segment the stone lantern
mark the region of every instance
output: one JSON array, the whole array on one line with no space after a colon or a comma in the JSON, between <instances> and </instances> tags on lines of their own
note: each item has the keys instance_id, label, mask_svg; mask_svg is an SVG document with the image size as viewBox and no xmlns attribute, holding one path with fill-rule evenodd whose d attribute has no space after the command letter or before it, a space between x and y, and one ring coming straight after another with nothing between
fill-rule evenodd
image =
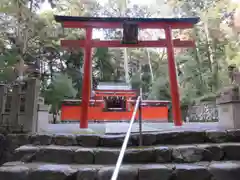
<instances>
[{"instance_id":1,"label":"stone lantern","mask_svg":"<svg viewBox=\"0 0 240 180\"><path fill-rule=\"evenodd\" d=\"M240 128L240 110L239 112L240 106L240 95L239 91L240 79L240 74L237 70L236 65L233 64L228 67L228 71L230 80L230 85L222 89L216 100L216 101L218 105L219 125L220 127L229 128Z\"/></svg>"}]
</instances>

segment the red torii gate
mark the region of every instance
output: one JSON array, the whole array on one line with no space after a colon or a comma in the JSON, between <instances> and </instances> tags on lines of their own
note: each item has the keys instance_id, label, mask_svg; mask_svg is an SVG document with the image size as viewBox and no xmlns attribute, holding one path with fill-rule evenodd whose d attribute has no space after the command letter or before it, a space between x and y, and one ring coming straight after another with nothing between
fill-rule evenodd
<instances>
[{"instance_id":1,"label":"red torii gate","mask_svg":"<svg viewBox=\"0 0 240 180\"><path fill-rule=\"evenodd\" d=\"M88 128L88 118L90 99L91 83L91 75L92 65L91 56L93 47L166 47L168 56L168 66L170 81L170 85L172 101L173 119L176 126L180 126L182 125L180 104L176 71L174 56L174 47L181 48L191 47L195 47L194 41L182 41L179 39L172 39L172 29L186 29L193 28L194 24L199 22L200 18L196 17L190 18L122 18L90 17L59 16L55 16L55 21L62 23L64 28L84 28L86 31L85 40L62 40L61 43L62 47L84 48L85 51L84 56L84 71L82 93L82 112L84 112L80 118L80 128ZM166 39L162 39L153 41L140 41L128 43L117 40L105 41L96 40L92 40L92 34L93 28L123 28L125 29L124 24L128 24L128 29L133 34L126 34L127 36L131 35L137 37L136 28L147 29L164 29Z\"/></svg>"}]
</instances>

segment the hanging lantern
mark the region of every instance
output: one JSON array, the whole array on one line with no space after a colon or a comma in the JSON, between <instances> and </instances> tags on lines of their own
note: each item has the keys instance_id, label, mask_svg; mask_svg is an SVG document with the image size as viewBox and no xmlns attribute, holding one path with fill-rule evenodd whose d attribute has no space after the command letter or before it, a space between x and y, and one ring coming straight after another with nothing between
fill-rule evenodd
<instances>
[{"instance_id":1,"label":"hanging lantern","mask_svg":"<svg viewBox=\"0 0 240 180\"><path fill-rule=\"evenodd\" d=\"M122 43L125 44L137 44L138 42L138 25L136 23L132 22L127 22L127 21L123 23L123 34Z\"/></svg>"}]
</instances>

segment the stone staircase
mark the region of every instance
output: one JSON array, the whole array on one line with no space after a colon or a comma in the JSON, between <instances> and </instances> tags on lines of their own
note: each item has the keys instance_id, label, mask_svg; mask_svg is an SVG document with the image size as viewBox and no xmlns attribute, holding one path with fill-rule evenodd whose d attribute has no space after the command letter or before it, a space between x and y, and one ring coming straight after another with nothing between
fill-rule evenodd
<instances>
[{"instance_id":1,"label":"stone staircase","mask_svg":"<svg viewBox=\"0 0 240 180\"><path fill-rule=\"evenodd\" d=\"M128 148L125 155L120 171L118 180L236 180L240 179L240 130L179 131L171 131L155 133L149 133L143 134L143 142L144 146L138 147L138 140L139 136L136 134L131 135ZM22 146L16 148L13 154L8 158L8 162L4 164L0 168L0 180L110 180L111 176L113 172L124 137L124 135L39 135L25 135L25 140L22 136L14 135L16 144L16 139L20 139L24 142L17 144Z\"/></svg>"}]
</instances>

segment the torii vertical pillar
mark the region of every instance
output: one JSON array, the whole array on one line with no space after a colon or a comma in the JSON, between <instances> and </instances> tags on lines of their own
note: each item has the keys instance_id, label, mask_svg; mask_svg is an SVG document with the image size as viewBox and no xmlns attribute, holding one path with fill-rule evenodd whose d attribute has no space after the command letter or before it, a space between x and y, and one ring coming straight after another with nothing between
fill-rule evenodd
<instances>
[{"instance_id":1,"label":"torii vertical pillar","mask_svg":"<svg viewBox=\"0 0 240 180\"><path fill-rule=\"evenodd\" d=\"M174 56L174 49L172 35L172 30L170 26L169 26L164 29L165 31L165 35L167 47L168 61L168 70L170 82L170 86L172 103L172 111L174 124L177 126L181 126L182 124L181 109L180 105L180 101L178 87L177 77L175 61Z\"/></svg>"},{"instance_id":2,"label":"torii vertical pillar","mask_svg":"<svg viewBox=\"0 0 240 180\"><path fill-rule=\"evenodd\" d=\"M90 101L91 85L92 59L91 61L92 49L91 43L92 37L92 28L88 27L86 29L86 34L84 52L84 72L83 77L82 96L82 111L80 119L80 128L88 128L88 118Z\"/></svg>"}]
</instances>

